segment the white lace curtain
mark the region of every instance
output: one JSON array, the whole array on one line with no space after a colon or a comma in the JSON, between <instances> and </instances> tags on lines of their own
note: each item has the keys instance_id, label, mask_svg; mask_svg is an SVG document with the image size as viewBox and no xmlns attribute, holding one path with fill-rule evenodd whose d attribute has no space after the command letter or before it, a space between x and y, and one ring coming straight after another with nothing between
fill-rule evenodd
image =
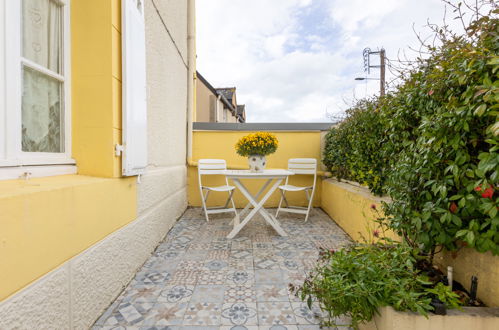
<instances>
[{"instance_id":1,"label":"white lace curtain","mask_svg":"<svg viewBox=\"0 0 499 330\"><path fill-rule=\"evenodd\" d=\"M22 126L22 150L30 152L64 152L64 145L62 135L62 111L63 83L35 69L23 65ZM62 7L54 1L48 0L23 0L22 10L23 48L22 56L26 59L42 66L57 74L62 74Z\"/></svg>"}]
</instances>

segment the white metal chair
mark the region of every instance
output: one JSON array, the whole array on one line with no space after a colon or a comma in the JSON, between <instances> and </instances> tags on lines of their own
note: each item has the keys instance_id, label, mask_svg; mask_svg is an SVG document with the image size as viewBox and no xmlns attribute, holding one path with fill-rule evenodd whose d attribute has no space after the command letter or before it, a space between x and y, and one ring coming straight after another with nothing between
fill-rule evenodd
<instances>
[{"instance_id":1,"label":"white metal chair","mask_svg":"<svg viewBox=\"0 0 499 330\"><path fill-rule=\"evenodd\" d=\"M202 183L202 175L222 175L225 170L227 169L225 160L221 159L200 159L198 162L198 179L202 203L205 214L206 220L209 221L209 214L223 213L228 212L233 212L237 215L237 214L234 202L232 198L235 188L235 187L228 184L227 178L225 177L226 185L213 187L205 186ZM224 206L207 208L207 204L208 196L211 191L216 192L227 192L229 196ZM232 208L228 207L231 202ZM203 192L206 191L206 194Z\"/></svg>"},{"instance_id":2,"label":"white metal chair","mask_svg":"<svg viewBox=\"0 0 499 330\"><path fill-rule=\"evenodd\" d=\"M308 221L310 210L313 202L313 198L315 190L317 174L317 160L314 158L294 158L288 160L288 170L296 174L303 175L313 175L313 185L304 187L300 186L296 186L288 184L288 176L284 185L278 186L281 193L281 197L275 217L277 217L280 211L292 213L305 214L305 222ZM286 198L285 192L298 192L300 191L305 191L308 202L308 207L290 206ZM281 207L284 200L286 207Z\"/></svg>"}]
</instances>

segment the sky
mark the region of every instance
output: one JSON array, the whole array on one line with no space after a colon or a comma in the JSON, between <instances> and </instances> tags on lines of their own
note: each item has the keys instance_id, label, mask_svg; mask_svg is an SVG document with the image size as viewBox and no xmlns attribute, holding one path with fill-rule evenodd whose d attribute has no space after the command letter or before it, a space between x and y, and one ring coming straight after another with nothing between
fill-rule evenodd
<instances>
[{"instance_id":1,"label":"sky","mask_svg":"<svg viewBox=\"0 0 499 330\"><path fill-rule=\"evenodd\" d=\"M396 60L402 56L412 59L417 55L408 47L419 48L414 29L425 37L430 34L425 26L428 21L441 24L444 14L444 3L439 0L226 0L196 0L197 70L215 87L237 87L237 103L246 105L247 122L328 122L333 117L339 116L356 100L379 92L379 80L354 81L354 77L366 77L363 67L362 50L367 47L374 51L384 47L388 59ZM379 69L373 69L368 77L374 79L379 77ZM448 12L447 23L457 26L457 21L452 21ZM371 54L371 62L379 62L379 57ZM388 71L387 81L393 78Z\"/></svg>"}]
</instances>

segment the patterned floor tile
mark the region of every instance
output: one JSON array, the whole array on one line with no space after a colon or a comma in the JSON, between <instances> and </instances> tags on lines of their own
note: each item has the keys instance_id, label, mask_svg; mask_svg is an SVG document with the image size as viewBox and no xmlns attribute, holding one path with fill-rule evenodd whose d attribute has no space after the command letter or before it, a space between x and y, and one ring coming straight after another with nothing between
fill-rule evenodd
<instances>
[{"instance_id":1,"label":"patterned floor tile","mask_svg":"<svg viewBox=\"0 0 499 330\"><path fill-rule=\"evenodd\" d=\"M207 257L208 251L204 250L192 250L190 249L186 251L186 252L183 256L183 260L194 261L203 261L207 259Z\"/></svg>"},{"instance_id":2,"label":"patterned floor tile","mask_svg":"<svg viewBox=\"0 0 499 330\"><path fill-rule=\"evenodd\" d=\"M254 261L254 268L257 269L281 269L280 264L278 260L273 258L255 258Z\"/></svg>"},{"instance_id":3,"label":"patterned floor tile","mask_svg":"<svg viewBox=\"0 0 499 330\"><path fill-rule=\"evenodd\" d=\"M248 240L240 241L236 241L232 242L231 249L234 250L243 250L252 249L252 242L249 238Z\"/></svg>"},{"instance_id":4,"label":"patterned floor tile","mask_svg":"<svg viewBox=\"0 0 499 330\"><path fill-rule=\"evenodd\" d=\"M188 271L181 270L177 270L173 275L171 279L168 283L168 285L193 285L197 284L198 274L199 276L199 271L197 270L186 270Z\"/></svg>"},{"instance_id":5,"label":"patterned floor tile","mask_svg":"<svg viewBox=\"0 0 499 330\"><path fill-rule=\"evenodd\" d=\"M254 273L253 271L245 270L231 270L227 273L226 280L226 284L229 285L253 285L254 283Z\"/></svg>"},{"instance_id":6,"label":"patterned floor tile","mask_svg":"<svg viewBox=\"0 0 499 330\"><path fill-rule=\"evenodd\" d=\"M295 259L287 258L279 261L279 265L281 269L288 271L294 271L305 268L304 267L304 266L300 259Z\"/></svg>"},{"instance_id":7,"label":"patterned floor tile","mask_svg":"<svg viewBox=\"0 0 499 330\"><path fill-rule=\"evenodd\" d=\"M160 294L158 298L158 302L169 303L173 303L188 302L193 294L194 286L192 285L176 285L172 286L168 286L163 289Z\"/></svg>"},{"instance_id":8,"label":"patterned floor tile","mask_svg":"<svg viewBox=\"0 0 499 330\"><path fill-rule=\"evenodd\" d=\"M141 330L142 328L143 327L135 326L95 326L90 329L92 330Z\"/></svg>"},{"instance_id":9,"label":"patterned floor tile","mask_svg":"<svg viewBox=\"0 0 499 330\"><path fill-rule=\"evenodd\" d=\"M230 250L231 248L231 242L227 241L213 241L215 242L211 242L210 245L209 249L212 250Z\"/></svg>"},{"instance_id":10,"label":"patterned floor tile","mask_svg":"<svg viewBox=\"0 0 499 330\"><path fill-rule=\"evenodd\" d=\"M227 234L232 230L231 214L214 215L210 222L206 223L202 209L188 209L165 237L128 286L98 320L92 329L179 330L211 330L220 329L244 330L267 329L277 330L318 329L318 319L289 288L290 283L296 286L302 285L307 273L316 266L320 248L339 248L351 242L349 238L322 210L315 210L306 224L300 215L281 215L279 219L283 228L288 232L289 237L281 237L258 215L233 239L226 239Z\"/></svg>"},{"instance_id":11,"label":"patterned floor tile","mask_svg":"<svg viewBox=\"0 0 499 330\"><path fill-rule=\"evenodd\" d=\"M318 325L298 325L298 330L339 330L338 328L334 327L335 328L329 327L324 327L322 328Z\"/></svg>"},{"instance_id":12,"label":"patterned floor tile","mask_svg":"<svg viewBox=\"0 0 499 330\"><path fill-rule=\"evenodd\" d=\"M124 293L122 297L122 302L133 302L131 303L138 302L142 303L145 302L155 302L158 298L158 297L162 290L162 287L157 285L152 285L140 285L130 286Z\"/></svg>"},{"instance_id":13,"label":"patterned floor tile","mask_svg":"<svg viewBox=\"0 0 499 330\"><path fill-rule=\"evenodd\" d=\"M286 284L258 284L255 286L257 301L259 302L282 301L289 301L288 288Z\"/></svg>"},{"instance_id":14,"label":"patterned floor tile","mask_svg":"<svg viewBox=\"0 0 499 330\"><path fill-rule=\"evenodd\" d=\"M252 237L253 242L266 243L268 243L273 244L270 242L272 242L271 238L267 235L259 234L261 235L256 235Z\"/></svg>"},{"instance_id":15,"label":"patterned floor tile","mask_svg":"<svg viewBox=\"0 0 499 330\"><path fill-rule=\"evenodd\" d=\"M266 325L268 326L259 326L259 330L297 330L299 329L297 325L274 325L270 326Z\"/></svg>"},{"instance_id":16,"label":"patterned floor tile","mask_svg":"<svg viewBox=\"0 0 499 330\"><path fill-rule=\"evenodd\" d=\"M194 242L189 246L189 250L201 251L205 251L209 249L210 249L211 243L207 242Z\"/></svg>"},{"instance_id":17,"label":"patterned floor tile","mask_svg":"<svg viewBox=\"0 0 499 330\"><path fill-rule=\"evenodd\" d=\"M164 260L174 260L180 258L185 252L186 251L180 250L161 250L161 245L160 245L155 252L154 255Z\"/></svg>"},{"instance_id":18,"label":"patterned floor tile","mask_svg":"<svg viewBox=\"0 0 499 330\"><path fill-rule=\"evenodd\" d=\"M308 271L314 269L317 264L317 260L315 258L313 259L300 259L303 270Z\"/></svg>"},{"instance_id":19,"label":"patterned floor tile","mask_svg":"<svg viewBox=\"0 0 499 330\"><path fill-rule=\"evenodd\" d=\"M229 258L228 263L229 261L229 268L239 270L253 270L253 258L239 259L233 258Z\"/></svg>"},{"instance_id":20,"label":"patterned floor tile","mask_svg":"<svg viewBox=\"0 0 499 330\"><path fill-rule=\"evenodd\" d=\"M258 284L264 284L283 283L287 283L288 279L287 273L279 269L255 269L255 283Z\"/></svg>"},{"instance_id":21,"label":"patterned floor tile","mask_svg":"<svg viewBox=\"0 0 499 330\"><path fill-rule=\"evenodd\" d=\"M287 259L290 258L296 258L300 256L301 255L301 251L291 250L276 250L275 252L274 250L274 255L279 258Z\"/></svg>"},{"instance_id":22,"label":"patterned floor tile","mask_svg":"<svg viewBox=\"0 0 499 330\"><path fill-rule=\"evenodd\" d=\"M245 302L249 303L252 302L256 302L256 294L255 287L251 285L245 286L246 285L239 286L230 286L226 289L223 301L227 303Z\"/></svg>"},{"instance_id":23,"label":"patterned floor tile","mask_svg":"<svg viewBox=\"0 0 499 330\"><path fill-rule=\"evenodd\" d=\"M221 285L225 284L226 280L226 275L227 275L226 271L220 270L222 271L215 271L203 270L199 273L197 285Z\"/></svg>"},{"instance_id":24,"label":"patterned floor tile","mask_svg":"<svg viewBox=\"0 0 499 330\"><path fill-rule=\"evenodd\" d=\"M132 282L133 285L164 285L167 281L171 279L171 274L167 271L160 271L144 269L140 269L142 270L137 274Z\"/></svg>"},{"instance_id":25,"label":"patterned floor tile","mask_svg":"<svg viewBox=\"0 0 499 330\"><path fill-rule=\"evenodd\" d=\"M183 260L178 264L177 269L183 271L187 271L200 270L203 268L205 261L193 260Z\"/></svg>"},{"instance_id":26,"label":"patterned floor tile","mask_svg":"<svg viewBox=\"0 0 499 330\"><path fill-rule=\"evenodd\" d=\"M278 241L274 243L274 248L278 250L291 250L295 248L294 244L292 242L282 241Z\"/></svg>"},{"instance_id":27,"label":"patterned floor tile","mask_svg":"<svg viewBox=\"0 0 499 330\"><path fill-rule=\"evenodd\" d=\"M220 325L221 319L221 310L222 304L218 303L200 302L191 302L188 307L186 312L185 312L183 324L188 325L207 326Z\"/></svg>"},{"instance_id":28,"label":"patterned floor tile","mask_svg":"<svg viewBox=\"0 0 499 330\"><path fill-rule=\"evenodd\" d=\"M222 306L221 321L221 325L257 325L258 323L256 307L256 303L249 303L238 302L234 303L227 303Z\"/></svg>"},{"instance_id":29,"label":"patterned floor tile","mask_svg":"<svg viewBox=\"0 0 499 330\"><path fill-rule=\"evenodd\" d=\"M180 261L179 259L166 259L166 260L160 257L154 256L152 256L142 267L141 271L148 271L167 272L172 273L176 270L177 266Z\"/></svg>"},{"instance_id":30,"label":"patterned floor tile","mask_svg":"<svg viewBox=\"0 0 499 330\"><path fill-rule=\"evenodd\" d=\"M119 304L103 325L108 326L137 326L142 324L144 320L144 316L151 310L154 304L153 302L137 303L124 302Z\"/></svg>"},{"instance_id":31,"label":"patterned floor tile","mask_svg":"<svg viewBox=\"0 0 499 330\"><path fill-rule=\"evenodd\" d=\"M216 271L220 271L225 269L229 266L227 261L223 260L218 260L214 259L216 260L212 260L206 261L206 263L204 265L203 270Z\"/></svg>"},{"instance_id":32,"label":"patterned floor tile","mask_svg":"<svg viewBox=\"0 0 499 330\"><path fill-rule=\"evenodd\" d=\"M149 326L157 326L157 327L173 325L182 325L184 315L187 308L187 303L167 303L159 302L153 306L153 308L149 311L145 317L143 324Z\"/></svg>"},{"instance_id":33,"label":"patterned floor tile","mask_svg":"<svg viewBox=\"0 0 499 330\"><path fill-rule=\"evenodd\" d=\"M207 260L228 260L230 256L230 251L229 249L225 250L221 249L212 249L214 250L209 250L207 254Z\"/></svg>"},{"instance_id":34,"label":"patterned floor tile","mask_svg":"<svg viewBox=\"0 0 499 330\"><path fill-rule=\"evenodd\" d=\"M231 250L231 254L230 257L233 258L240 260L243 259L249 259L253 258L252 251L253 250L247 249L243 250Z\"/></svg>"},{"instance_id":35,"label":"patterned floor tile","mask_svg":"<svg viewBox=\"0 0 499 330\"><path fill-rule=\"evenodd\" d=\"M311 309L308 308L307 303L303 302L292 302L291 305L296 318L297 324L312 324L319 325L322 317L322 313L319 307L313 304Z\"/></svg>"},{"instance_id":36,"label":"patterned floor tile","mask_svg":"<svg viewBox=\"0 0 499 330\"><path fill-rule=\"evenodd\" d=\"M257 302L258 314L258 319L259 325L279 325L296 324L296 320L291 306L289 302Z\"/></svg>"},{"instance_id":37,"label":"patterned floor tile","mask_svg":"<svg viewBox=\"0 0 499 330\"><path fill-rule=\"evenodd\" d=\"M199 285L195 287L190 301L196 303L200 302L221 303L223 302L224 296L226 290L226 286L220 285Z\"/></svg>"}]
</instances>

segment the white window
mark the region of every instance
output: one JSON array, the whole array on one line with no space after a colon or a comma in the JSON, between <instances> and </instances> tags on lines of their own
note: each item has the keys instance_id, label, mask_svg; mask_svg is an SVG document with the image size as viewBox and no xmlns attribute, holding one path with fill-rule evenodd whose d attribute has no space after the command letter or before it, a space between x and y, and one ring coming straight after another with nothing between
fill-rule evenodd
<instances>
[{"instance_id":1,"label":"white window","mask_svg":"<svg viewBox=\"0 0 499 330\"><path fill-rule=\"evenodd\" d=\"M0 89L5 102L0 104L0 123L4 129L0 130L0 179L16 178L25 173L35 176L75 173L74 162L71 158L69 52L70 48L69 35L69 0L0 0L0 20L5 22L4 31L0 30L0 63L5 65L0 71L4 80L0 84ZM50 165L49 169L42 165Z\"/></svg>"}]
</instances>

